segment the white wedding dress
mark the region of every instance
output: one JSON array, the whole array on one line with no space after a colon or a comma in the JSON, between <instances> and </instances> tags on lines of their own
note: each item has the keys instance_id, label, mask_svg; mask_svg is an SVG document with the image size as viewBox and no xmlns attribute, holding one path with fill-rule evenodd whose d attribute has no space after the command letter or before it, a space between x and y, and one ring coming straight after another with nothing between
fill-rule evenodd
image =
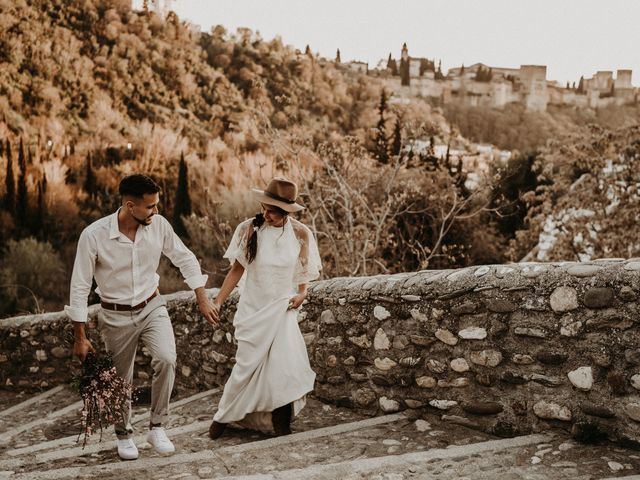
<instances>
[{"instance_id":1,"label":"white wedding dress","mask_svg":"<svg viewBox=\"0 0 640 480\"><path fill-rule=\"evenodd\" d=\"M251 219L241 223L236 229L228 249L223 256L233 264L236 260L245 267L245 272L239 285L240 297L233 323L237 342L236 363L226 384L214 420L221 423L235 423L243 427L269 432L273 430L271 412L277 408L293 402L292 415L296 416L305 405L306 394L313 389L316 374L311 370L305 344L297 322L297 310L288 309L289 299L296 294L298 285L318 278L321 266L317 245L312 233L303 223L289 217L283 227L272 227L265 224L258 230L258 245L256 257L252 263L248 263L245 249L247 240L253 231Z\"/></svg>"}]
</instances>

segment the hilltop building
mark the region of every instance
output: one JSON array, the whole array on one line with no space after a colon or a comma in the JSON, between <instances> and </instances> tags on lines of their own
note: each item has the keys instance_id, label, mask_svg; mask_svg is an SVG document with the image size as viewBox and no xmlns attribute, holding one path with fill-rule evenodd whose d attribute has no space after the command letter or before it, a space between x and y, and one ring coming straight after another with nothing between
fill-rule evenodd
<instances>
[{"instance_id":1,"label":"hilltop building","mask_svg":"<svg viewBox=\"0 0 640 480\"><path fill-rule=\"evenodd\" d=\"M530 111L545 111L549 105L568 105L583 108L599 108L611 105L621 105L638 101L638 90L632 86L632 71L627 69L618 69L614 78L612 71L599 71L590 79L581 78L577 86L568 84L563 86L546 78L548 68L543 65L522 65L517 68L494 67L479 63L467 67L451 68L445 77L439 63L436 68L436 61L421 57L411 57L406 42L402 47L399 61L394 60L390 54L385 67L382 61L377 68L369 71L363 62L350 62L341 64L352 70L381 76L387 88L397 96L407 98L416 97L431 98L443 104L452 103L460 103L471 106L482 106L500 108L512 103L520 103Z\"/></svg>"}]
</instances>

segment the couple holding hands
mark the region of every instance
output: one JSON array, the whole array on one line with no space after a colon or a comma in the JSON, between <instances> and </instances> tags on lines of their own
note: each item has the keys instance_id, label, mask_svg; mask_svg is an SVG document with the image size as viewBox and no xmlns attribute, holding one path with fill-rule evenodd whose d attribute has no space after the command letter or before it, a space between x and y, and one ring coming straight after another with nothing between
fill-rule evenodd
<instances>
[{"instance_id":1,"label":"couple holding hands","mask_svg":"<svg viewBox=\"0 0 640 480\"><path fill-rule=\"evenodd\" d=\"M140 339L150 354L153 371L150 422L147 440L158 453L169 454L176 450L164 429L168 420L170 397L175 377L176 349L173 330L164 299L158 292L159 277L157 271L161 255L165 255L180 271L187 285L194 290L201 313L212 326L217 325L222 304L236 286L240 286L240 298L233 322L237 344L236 361L209 430L211 439L219 438L229 423L262 431L274 431L277 435L290 434L290 422L304 406L306 394L313 389L315 374L310 367L305 344L297 323L297 309L305 299L309 282L319 277L321 261L313 234L305 225L289 216L305 208L297 202L297 186L286 178L274 177L264 190L251 190L262 212L238 225L224 257L230 261L231 267L214 302L207 297L204 287L207 280L195 256L175 234L169 222L158 214L160 187L146 175L136 174L125 177L120 183L121 207L114 213L98 220L84 229L79 238L71 282L70 305L64 308L74 326L74 354L82 360L95 349L84 333L88 314L87 302L94 278L101 305L98 315L98 326L107 350L112 356L118 375L131 383L138 343ZM130 460L138 458L138 450L132 438L130 401L121 421L115 425L119 458Z\"/></svg>"}]
</instances>

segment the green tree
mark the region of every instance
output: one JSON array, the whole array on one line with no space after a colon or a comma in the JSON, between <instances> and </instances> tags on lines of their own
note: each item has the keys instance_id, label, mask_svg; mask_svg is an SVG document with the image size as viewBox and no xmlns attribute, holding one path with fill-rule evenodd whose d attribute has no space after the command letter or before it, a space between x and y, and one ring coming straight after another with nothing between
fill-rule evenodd
<instances>
[{"instance_id":1,"label":"green tree","mask_svg":"<svg viewBox=\"0 0 640 480\"><path fill-rule=\"evenodd\" d=\"M441 65L441 61L440 59L436 72L435 70L435 74L434 78L437 80L444 80L445 77L444 76L442 72Z\"/></svg>"},{"instance_id":2,"label":"green tree","mask_svg":"<svg viewBox=\"0 0 640 480\"><path fill-rule=\"evenodd\" d=\"M388 107L387 104L387 95L386 90L382 89L378 108L379 118L376 129L376 133L374 149L374 154L376 158L380 163L385 164L389 163L389 149L388 140L386 132L386 120L385 115Z\"/></svg>"},{"instance_id":3,"label":"green tree","mask_svg":"<svg viewBox=\"0 0 640 480\"><path fill-rule=\"evenodd\" d=\"M397 63L395 59L391 59L389 64L389 68L393 76L397 76L398 74L398 68Z\"/></svg>"},{"instance_id":4,"label":"green tree","mask_svg":"<svg viewBox=\"0 0 640 480\"><path fill-rule=\"evenodd\" d=\"M393 142L391 147L391 151L392 155L396 156L401 153L402 145L402 134L400 120L401 119L397 118L394 127Z\"/></svg>"},{"instance_id":5,"label":"green tree","mask_svg":"<svg viewBox=\"0 0 640 480\"><path fill-rule=\"evenodd\" d=\"M46 235L46 230L45 226L47 213L46 205L46 201L47 179L45 174L42 180L38 182L37 212L33 228L33 232L37 238L43 239Z\"/></svg>"},{"instance_id":6,"label":"green tree","mask_svg":"<svg viewBox=\"0 0 640 480\"><path fill-rule=\"evenodd\" d=\"M340 50L338 47L336 54L335 63L337 64L341 64L341 59Z\"/></svg>"},{"instance_id":7,"label":"green tree","mask_svg":"<svg viewBox=\"0 0 640 480\"><path fill-rule=\"evenodd\" d=\"M178 183L176 193L173 215L173 225L176 232L179 236L187 236L187 232L183 220L183 216L189 216L192 212L192 207L189 193L188 168L184 159L184 154L181 153L179 168Z\"/></svg>"},{"instance_id":8,"label":"green tree","mask_svg":"<svg viewBox=\"0 0 640 480\"><path fill-rule=\"evenodd\" d=\"M94 171L93 171L91 155L88 153L86 161L86 167L85 178L83 186L84 191L88 194L91 199L95 199L97 195L97 180Z\"/></svg>"},{"instance_id":9,"label":"green tree","mask_svg":"<svg viewBox=\"0 0 640 480\"><path fill-rule=\"evenodd\" d=\"M13 213L15 208L15 179L13 169L13 164L12 159L11 148L9 140L7 138L5 151L6 151L7 164L5 178L5 186L4 207L8 212Z\"/></svg>"},{"instance_id":10,"label":"green tree","mask_svg":"<svg viewBox=\"0 0 640 480\"><path fill-rule=\"evenodd\" d=\"M27 165L23 142L21 137L18 155L19 155L19 161L20 171L18 179L17 194L15 214L16 222L19 225L25 226L27 222L28 202L28 194L26 176Z\"/></svg>"},{"instance_id":11,"label":"green tree","mask_svg":"<svg viewBox=\"0 0 640 480\"><path fill-rule=\"evenodd\" d=\"M537 186L536 174L533 168L538 152L532 152L519 155L509 161L504 167L496 169L495 175L497 179L496 186L492 193L492 206L497 213L496 223L501 233L505 234L509 238L513 238L517 230L524 228L524 220L528 212L526 203L523 199L528 192L534 192Z\"/></svg>"}]
</instances>

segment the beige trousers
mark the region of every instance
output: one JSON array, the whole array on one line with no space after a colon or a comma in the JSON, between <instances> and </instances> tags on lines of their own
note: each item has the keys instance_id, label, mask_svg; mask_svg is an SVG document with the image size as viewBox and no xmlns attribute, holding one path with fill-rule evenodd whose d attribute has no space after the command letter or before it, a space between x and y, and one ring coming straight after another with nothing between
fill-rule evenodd
<instances>
[{"instance_id":1,"label":"beige trousers","mask_svg":"<svg viewBox=\"0 0 640 480\"><path fill-rule=\"evenodd\" d=\"M107 350L112 354L114 365L119 376L132 383L133 373L138 343L140 339L151 355L151 365L154 371L152 382L151 399L151 422L155 424L167 423L169 411L169 402L175 378L176 354L174 334L164 298L159 294L142 309L124 312L101 309L98 318L99 329ZM115 428L118 438L127 438L132 435L133 429L130 423L131 415L131 403L129 400L122 422L116 423Z\"/></svg>"}]
</instances>

